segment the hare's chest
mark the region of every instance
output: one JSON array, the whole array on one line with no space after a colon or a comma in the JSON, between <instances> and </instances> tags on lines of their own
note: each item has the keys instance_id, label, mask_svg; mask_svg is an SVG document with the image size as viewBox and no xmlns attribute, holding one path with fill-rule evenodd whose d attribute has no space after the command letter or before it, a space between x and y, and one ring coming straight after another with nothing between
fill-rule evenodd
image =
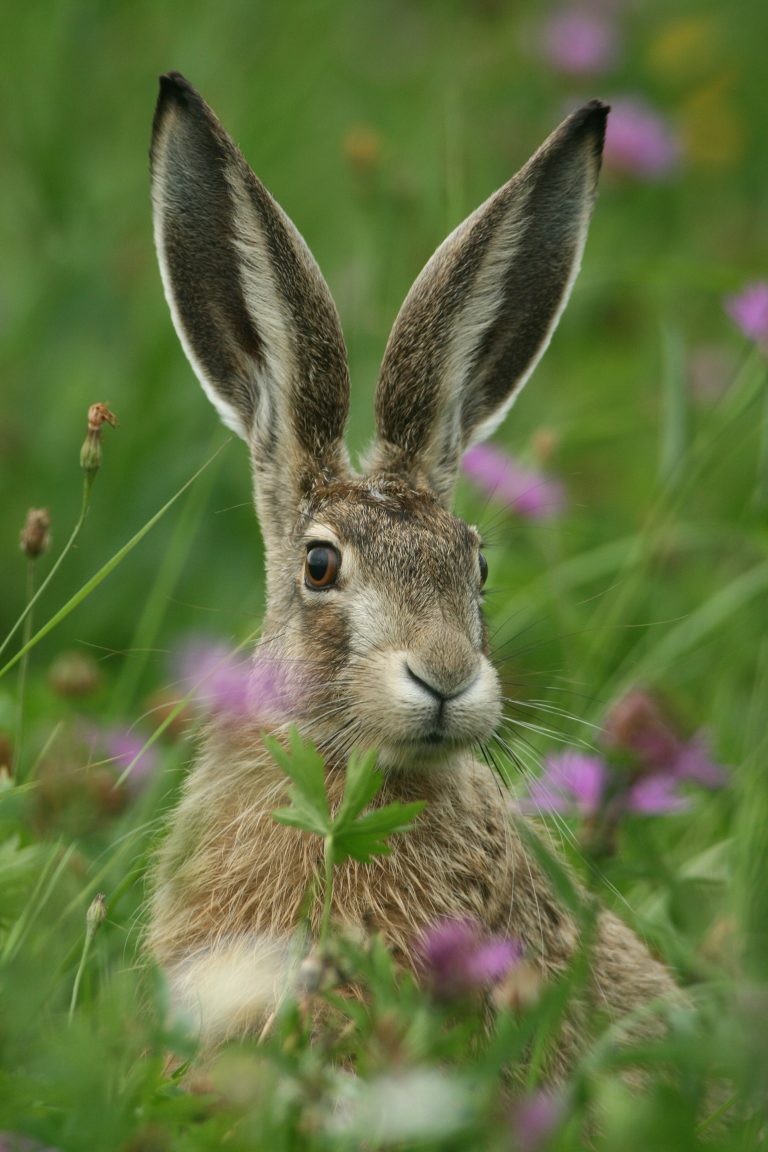
<instances>
[{"instance_id":1,"label":"hare's chest","mask_svg":"<svg viewBox=\"0 0 768 1152\"><path fill-rule=\"evenodd\" d=\"M379 859L366 866L354 866L340 887L351 895L357 889L364 899L369 918L388 935L420 931L426 926L442 919L472 918L493 931L500 930L508 924L516 852L513 832L497 795L476 797L470 792L465 803L459 806L449 798L430 803L412 831L393 840L391 855Z\"/></svg>"}]
</instances>

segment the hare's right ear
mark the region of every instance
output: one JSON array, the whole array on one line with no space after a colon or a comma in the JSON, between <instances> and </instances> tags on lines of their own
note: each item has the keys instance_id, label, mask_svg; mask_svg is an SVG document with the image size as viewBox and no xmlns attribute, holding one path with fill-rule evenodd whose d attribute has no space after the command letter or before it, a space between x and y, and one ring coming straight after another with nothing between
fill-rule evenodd
<instances>
[{"instance_id":1,"label":"hare's right ear","mask_svg":"<svg viewBox=\"0 0 768 1152\"><path fill-rule=\"evenodd\" d=\"M463 451L490 434L504 417L547 346L568 297L580 263L594 201L608 107L595 100L568 117L520 171L448 237L417 278L397 318L387 344L376 393L377 441L367 465L370 471L399 473L417 486L428 486L446 506L450 504Z\"/></svg>"},{"instance_id":2,"label":"hare's right ear","mask_svg":"<svg viewBox=\"0 0 768 1152\"><path fill-rule=\"evenodd\" d=\"M257 178L205 102L181 75L174 73L161 77L151 150L152 190L156 244L164 287L178 335L194 371L226 424L250 443L256 480L256 501L267 545L281 537L294 521L300 501L318 479L329 480L344 475L348 464L342 438L349 400L347 357L337 313L322 275L301 236Z\"/></svg>"}]
</instances>

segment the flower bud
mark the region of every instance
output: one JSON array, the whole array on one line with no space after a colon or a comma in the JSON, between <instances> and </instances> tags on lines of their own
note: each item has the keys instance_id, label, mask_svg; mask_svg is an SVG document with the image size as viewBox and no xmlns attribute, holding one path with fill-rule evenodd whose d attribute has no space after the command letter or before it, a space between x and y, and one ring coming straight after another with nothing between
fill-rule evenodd
<instances>
[{"instance_id":1,"label":"flower bud","mask_svg":"<svg viewBox=\"0 0 768 1152\"><path fill-rule=\"evenodd\" d=\"M104 423L108 423L113 427L117 427L117 418L109 409L106 404L97 403L90 406L88 412L88 429L86 438L81 448L80 459L81 467L88 477L92 479L100 467L102 455L101 448L101 430Z\"/></svg>"},{"instance_id":2,"label":"flower bud","mask_svg":"<svg viewBox=\"0 0 768 1152\"><path fill-rule=\"evenodd\" d=\"M106 917L105 893L98 893L94 898L89 907L86 914L86 931L91 937Z\"/></svg>"},{"instance_id":3,"label":"flower bud","mask_svg":"<svg viewBox=\"0 0 768 1152\"><path fill-rule=\"evenodd\" d=\"M50 544L50 516L47 509L38 509L32 508L28 510L25 523L20 535L20 547L28 558L34 559L47 550Z\"/></svg>"}]
</instances>

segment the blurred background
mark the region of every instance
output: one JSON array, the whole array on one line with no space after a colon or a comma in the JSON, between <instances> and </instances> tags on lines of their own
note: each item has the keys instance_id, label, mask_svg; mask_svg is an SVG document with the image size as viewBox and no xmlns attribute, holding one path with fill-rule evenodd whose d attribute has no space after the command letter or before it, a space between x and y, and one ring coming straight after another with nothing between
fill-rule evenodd
<instances>
[{"instance_id":1,"label":"blurred background","mask_svg":"<svg viewBox=\"0 0 768 1152\"><path fill-rule=\"evenodd\" d=\"M36 616L40 623L107 560L224 443L214 464L114 573L33 655L39 670L64 648L88 649L113 681L133 660L132 691L147 691L168 676L168 654L183 637L200 633L240 640L258 625L263 601L261 544L251 505L247 452L221 428L182 354L162 294L151 238L147 151L159 72L178 69L202 92L312 247L337 301L349 350L353 391L350 442L356 454L372 434L372 392L389 327L414 277L445 234L516 170L572 107L596 95L614 105L599 198L581 276L552 346L495 442L523 468L557 481L559 510L538 517L464 480L459 509L489 530L492 602L499 624L521 610L529 585L541 642L528 664L574 672L597 693L627 660L653 662L643 644L705 605L764 558L768 483L768 443L760 336L729 314L723 299L768 276L768 158L764 66L768 13L765 4L601 0L513 3L496 0L295 0L223 0L222 4L31 0L3 5L0 149L0 634L10 627L24 604L25 568L17 537L29 505L50 509L55 554L78 515L81 490L78 456L89 403L105 400L119 417L118 430L104 429L104 458L84 531ZM746 693L754 671L750 654L765 619L765 584L757 577L659 670L705 716L720 690L711 665L732 673L731 692ZM580 576L571 568L585 554L598 559ZM571 651L566 638L574 626L582 639ZM623 539L636 553L609 553Z\"/></svg>"}]
</instances>

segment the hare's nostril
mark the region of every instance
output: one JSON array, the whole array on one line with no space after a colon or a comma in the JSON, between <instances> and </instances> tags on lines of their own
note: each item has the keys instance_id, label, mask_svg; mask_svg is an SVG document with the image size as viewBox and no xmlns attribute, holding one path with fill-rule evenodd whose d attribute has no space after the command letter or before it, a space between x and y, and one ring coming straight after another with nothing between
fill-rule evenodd
<instances>
[{"instance_id":1,"label":"hare's nostril","mask_svg":"<svg viewBox=\"0 0 768 1152\"><path fill-rule=\"evenodd\" d=\"M418 673L414 670L409 661L405 659L405 670L408 677L426 691L431 696L442 703L461 695L467 690L476 679L476 675L464 676L448 673L443 677L431 670L426 672L420 668Z\"/></svg>"},{"instance_id":2,"label":"hare's nostril","mask_svg":"<svg viewBox=\"0 0 768 1152\"><path fill-rule=\"evenodd\" d=\"M424 689L429 694L441 702L446 699L446 694L432 683L416 673L406 661L405 664L405 670L410 679Z\"/></svg>"}]
</instances>

